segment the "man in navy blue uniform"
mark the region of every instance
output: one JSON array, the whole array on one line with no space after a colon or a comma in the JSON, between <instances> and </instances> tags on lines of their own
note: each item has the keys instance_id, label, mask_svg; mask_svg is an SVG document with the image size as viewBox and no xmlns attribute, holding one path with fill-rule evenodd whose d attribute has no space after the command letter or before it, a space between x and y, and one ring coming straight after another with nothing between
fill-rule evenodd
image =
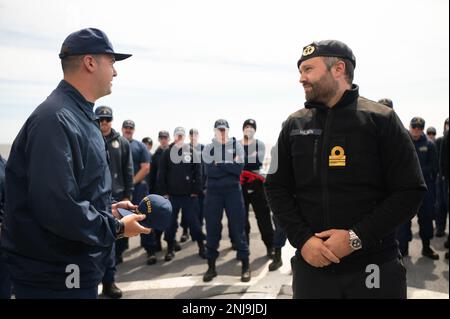
<instances>
[{"instance_id":1,"label":"man in navy blue uniform","mask_svg":"<svg viewBox=\"0 0 450 319\"><path fill-rule=\"evenodd\" d=\"M159 170L159 164L163 153L169 146L170 139L170 135L168 131L163 130L158 133L158 139L159 145L152 157L152 165L149 176L149 193L154 194L163 195L161 191L161 187L157 182L157 178ZM163 231L158 230L154 230L153 234L155 243L155 251L157 252L162 251L161 239ZM157 262L156 256L150 256L146 263L153 264ZM182 249L179 243L175 241L174 246L176 252Z\"/></svg>"},{"instance_id":2,"label":"man in navy blue uniform","mask_svg":"<svg viewBox=\"0 0 450 319\"><path fill-rule=\"evenodd\" d=\"M431 259L435 260L439 259L439 255L430 247L430 241L433 237L434 195L432 191L439 169L439 163L435 145L432 141L428 140L424 133L425 119L418 117L414 117L410 123L409 133L416 150L424 179L427 185L428 191L417 213L419 228L419 234L422 241L422 255ZM408 244L412 239L411 224L410 220L399 227L397 231L397 238L399 242L399 246L402 256L408 256Z\"/></svg>"},{"instance_id":3,"label":"man in navy blue uniform","mask_svg":"<svg viewBox=\"0 0 450 319\"><path fill-rule=\"evenodd\" d=\"M136 209L130 202L121 202L111 205L111 178L108 166L107 148L93 111L94 102L101 97L111 93L112 80L117 74L113 62L129 58L129 54L116 54L105 33L98 29L88 28L69 34L62 45L60 55L64 78L46 100L30 115L14 141L6 168L6 190L5 217L2 225L1 242L7 253L7 262L15 291L16 298L97 298L97 287L104 275L105 265L113 243L120 236L134 236L141 233L149 233L150 229L142 227L139 223L146 216L134 214L120 219L116 208Z\"/></svg>"},{"instance_id":4,"label":"man in navy blue uniform","mask_svg":"<svg viewBox=\"0 0 450 319\"><path fill-rule=\"evenodd\" d=\"M135 131L135 122L131 120L125 120L122 125L122 135L128 140L130 144L132 155L134 175L133 179L134 189L132 197L132 203L138 205L143 198L150 192L146 180L146 176L149 174L150 170L151 161L149 153L145 145L141 142L133 138ZM151 265L156 262L155 253L155 249L154 232L150 234L141 234L141 246L147 251L147 263ZM128 240L125 238L118 241L117 246L118 254L121 256L124 251L128 248Z\"/></svg>"},{"instance_id":5,"label":"man in navy blue uniform","mask_svg":"<svg viewBox=\"0 0 450 319\"><path fill-rule=\"evenodd\" d=\"M244 152L241 146L234 137L229 138L228 133L229 129L229 125L226 120L220 119L215 122L215 138L204 148L203 157L206 166L207 182L206 186L205 213L208 269L203 278L203 282L208 282L217 276L216 267L216 260L220 254L218 250L221 237L223 209L225 209L229 225L231 239L237 251L237 259L242 261L241 282L250 282L251 276L249 265L249 250L245 232L245 211L240 182L240 175L244 166Z\"/></svg>"},{"instance_id":6,"label":"man in navy blue uniform","mask_svg":"<svg viewBox=\"0 0 450 319\"><path fill-rule=\"evenodd\" d=\"M113 200L118 201L131 200L133 189L133 166L130 146L127 140L112 128L113 118L113 112L111 108L107 106L100 106L95 111L95 115L97 116L102 134L105 138L108 149L109 157L109 168L111 173L112 183L112 194ZM115 283L116 264L122 262L122 255L116 255L116 245L113 244L112 252L108 262L104 277L102 281L103 295L116 299L121 297L122 293L119 287Z\"/></svg>"},{"instance_id":7,"label":"man in navy blue uniform","mask_svg":"<svg viewBox=\"0 0 450 319\"><path fill-rule=\"evenodd\" d=\"M201 164L202 181L201 184L202 191L198 195L198 218L200 222L200 226L204 226L203 225L204 216L203 218L204 199L204 192L206 185L206 177L205 166L202 160L201 155L204 149L204 145L198 142L199 134L198 129L192 128L189 132L190 144L191 148L195 150L193 159L192 159L194 163L198 163ZM187 223L183 214L181 224L183 232L180 238L180 242L186 242L189 236Z\"/></svg>"},{"instance_id":8,"label":"man in navy blue uniform","mask_svg":"<svg viewBox=\"0 0 450 319\"><path fill-rule=\"evenodd\" d=\"M175 255L175 238L178 225L178 214L181 209L187 227L189 227L193 240L197 242L199 250L199 256L205 259L204 235L201 229L200 222L198 218L198 195L202 190L202 186L201 163L193 163L194 151L189 144L184 144L185 134L185 129L181 127L177 127L174 132L174 137L175 141L162 154L159 164L158 183L164 196L169 199L172 205L173 211L171 224L165 232L165 239L168 245L167 252L164 260L169 261L173 259Z\"/></svg>"},{"instance_id":9,"label":"man in navy blue uniform","mask_svg":"<svg viewBox=\"0 0 450 319\"><path fill-rule=\"evenodd\" d=\"M10 299L11 295L11 283L9 273L6 266L5 259L0 240L0 299ZM1 231L1 226L3 218L4 212L5 191L4 187L5 181L5 170L6 162L0 154L0 233Z\"/></svg>"},{"instance_id":10,"label":"man in navy blue uniform","mask_svg":"<svg viewBox=\"0 0 450 319\"><path fill-rule=\"evenodd\" d=\"M436 231L435 233L436 237L441 237L445 236L445 232L447 220L448 210L448 186L443 175L440 169L436 181L436 198L435 217ZM447 118L444 123L443 136L437 138L435 143L437 151L438 157L440 156L442 148L442 144L445 135L449 129L449 119Z\"/></svg>"}]
</instances>

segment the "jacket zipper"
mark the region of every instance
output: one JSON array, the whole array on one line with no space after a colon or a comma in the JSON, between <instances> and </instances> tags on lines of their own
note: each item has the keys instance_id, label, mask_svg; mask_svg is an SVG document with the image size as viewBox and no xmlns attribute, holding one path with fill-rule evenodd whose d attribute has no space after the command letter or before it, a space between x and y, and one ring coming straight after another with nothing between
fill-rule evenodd
<instances>
[{"instance_id":1,"label":"jacket zipper","mask_svg":"<svg viewBox=\"0 0 450 319\"><path fill-rule=\"evenodd\" d=\"M317 168L318 162L318 150L319 138L315 138L314 142L313 159L313 171L314 177L317 177L318 171L318 166Z\"/></svg>"},{"instance_id":2,"label":"jacket zipper","mask_svg":"<svg viewBox=\"0 0 450 319\"><path fill-rule=\"evenodd\" d=\"M327 230L330 228L330 210L329 203L328 180L328 149L330 133L330 128L332 120L333 114L333 110L329 109L326 114L326 118L324 131L324 135L322 149L322 193L323 195L324 229Z\"/></svg>"}]
</instances>

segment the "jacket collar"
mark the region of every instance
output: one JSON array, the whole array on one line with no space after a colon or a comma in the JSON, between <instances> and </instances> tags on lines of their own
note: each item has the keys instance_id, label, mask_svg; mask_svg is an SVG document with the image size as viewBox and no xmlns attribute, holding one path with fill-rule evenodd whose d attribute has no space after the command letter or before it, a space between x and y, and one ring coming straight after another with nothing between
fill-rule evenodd
<instances>
[{"instance_id":1,"label":"jacket collar","mask_svg":"<svg viewBox=\"0 0 450 319\"><path fill-rule=\"evenodd\" d=\"M86 115L88 118L94 121L96 120L96 117L93 111L94 105L94 103L87 101L77 89L65 80L61 80L61 81L58 86L57 89L61 90L70 96L77 104L80 108Z\"/></svg>"},{"instance_id":2,"label":"jacket collar","mask_svg":"<svg viewBox=\"0 0 450 319\"><path fill-rule=\"evenodd\" d=\"M357 100L359 96L359 86L355 84L352 84L352 88L350 90L346 90L341 98L336 104L333 108L334 109L343 107L356 103ZM322 110L326 110L330 108L324 104L316 102L311 102L307 101L306 103L305 101L305 108L310 109L317 108L315 109Z\"/></svg>"}]
</instances>

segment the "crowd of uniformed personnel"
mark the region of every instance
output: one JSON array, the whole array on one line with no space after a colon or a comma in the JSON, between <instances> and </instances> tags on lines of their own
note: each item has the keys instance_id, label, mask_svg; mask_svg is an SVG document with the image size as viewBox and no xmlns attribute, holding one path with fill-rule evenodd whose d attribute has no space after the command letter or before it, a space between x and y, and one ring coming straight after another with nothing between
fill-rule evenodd
<instances>
[{"instance_id":1,"label":"crowd of uniformed personnel","mask_svg":"<svg viewBox=\"0 0 450 319\"><path fill-rule=\"evenodd\" d=\"M291 115L283 124L267 175L261 170L266 154L265 143L255 138L257 125L254 119L246 119L242 126L243 136L241 140L229 136L229 123L223 119L215 120L213 142L205 146L198 142L199 132L193 127L189 132L190 143L186 143L186 128L175 127L172 143L169 131L163 130L158 133L159 146L152 155L153 140L148 136L141 141L134 139L136 127L134 120L124 120L120 134L113 129L113 108L102 105L93 110L95 100L111 93L111 81L117 74L113 64L132 55L115 53L110 42L101 30L91 28L75 32L65 39L60 54L64 78L47 100L40 105L27 121L15 141L7 164L0 156L0 219L2 235L0 244L0 298L10 298L12 286L17 298L97 298L97 283L103 282L103 295L119 299L123 294L115 282L116 265L122 263L129 237L140 234L142 247L147 253L146 263L151 266L159 262L155 253L163 251L162 236L166 242L164 261L172 261L181 247L176 235L181 223L182 229L181 243L190 237L198 244L198 256L208 262L202 281L209 282L217 276L216 265L221 237L223 212L227 214L229 239L242 266L240 280L245 283L251 280L249 207L252 206L268 257L272 259L269 270L273 271L282 266L281 250L287 239L298 249L292 260L294 298L406 297L406 277L398 275L403 266L397 259L398 247L402 256L409 255L408 243L412 238L410 217L417 213L423 256L436 260L439 256L430 245L431 238L445 236L448 207L448 119L444 122L444 136L435 141L436 129L429 127L425 133L425 119L413 117L407 133L401 124L390 99L382 99L377 103L359 96L357 85L352 83L356 60L350 48L336 40L315 42L305 47L297 64L306 98L305 108ZM133 214L120 218L117 212L120 208L134 209L148 193L166 197L172 205L171 223L166 229L151 231L137 223L144 217ZM383 289L376 292L365 287L361 269L368 263L379 263L387 280ZM82 268L81 288L74 290L67 286L66 267L73 264ZM42 162L42 151L47 157Z\"/></svg>"},{"instance_id":2,"label":"crowd of uniformed personnel","mask_svg":"<svg viewBox=\"0 0 450 319\"><path fill-rule=\"evenodd\" d=\"M122 123L122 136L113 129L113 109L107 106L96 107L95 113L108 148L112 187L113 201L131 200L136 205L149 193L161 195L169 199L173 209L172 222L165 231L155 230L148 234L141 234L141 247L146 250L146 265L154 265L158 261L156 253L163 251L162 234L167 244L164 256L165 262L175 258L175 253L181 249L180 242L186 242L189 236L197 243L199 257L207 260L208 268L203 278L206 283L217 275L215 262L219 254L218 248L221 235L223 210L227 213L229 234L233 249L237 251L237 259L242 262L242 281L246 282L251 279L249 256L249 241L250 237L249 206L253 207L262 239L266 247L267 257L273 259L268 268L272 271L282 266L281 249L285 245L286 237L274 220L266 199L263 186L265 180L262 166L266 157L265 144L254 137L257 127L255 119L248 119L242 124L243 136L241 140L228 136L229 126L228 122L222 119L215 121L214 128L216 133L211 144L206 146L198 142L199 132L194 127L187 133L184 127L175 127L172 142L168 130L161 130L158 134L158 146L152 154L153 140L149 137L142 138L142 142L133 139L136 128L133 120L127 120ZM114 279L117 264L123 263L123 253L128 247L128 238L123 238L116 241L111 253L103 280L103 294L113 298L120 298L122 294ZM182 231L179 241L175 238L180 223ZM205 156L211 157L209 161L204 160ZM175 153L179 160L172 159ZM227 162L227 151L231 155ZM189 142L184 141L189 134ZM222 155L213 153L222 151Z\"/></svg>"}]
</instances>

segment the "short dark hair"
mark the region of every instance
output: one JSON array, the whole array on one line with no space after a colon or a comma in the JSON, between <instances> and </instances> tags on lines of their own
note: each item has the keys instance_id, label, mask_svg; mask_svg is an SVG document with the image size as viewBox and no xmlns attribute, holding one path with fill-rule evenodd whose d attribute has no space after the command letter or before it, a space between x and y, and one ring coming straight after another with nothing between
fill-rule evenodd
<instances>
[{"instance_id":1,"label":"short dark hair","mask_svg":"<svg viewBox=\"0 0 450 319\"><path fill-rule=\"evenodd\" d=\"M345 64L345 73L347 80L348 84L352 84L353 83L354 75L354 66L352 62L350 60L342 58L334 57L322 57L326 66L327 66L328 71L339 61L343 61Z\"/></svg>"},{"instance_id":2,"label":"short dark hair","mask_svg":"<svg viewBox=\"0 0 450 319\"><path fill-rule=\"evenodd\" d=\"M83 59L87 54L83 55L80 55L68 56L62 59L61 60L61 65L62 67L63 73L70 73L78 69L82 63ZM99 55L93 54L88 54L91 55L98 63L99 59Z\"/></svg>"}]
</instances>

